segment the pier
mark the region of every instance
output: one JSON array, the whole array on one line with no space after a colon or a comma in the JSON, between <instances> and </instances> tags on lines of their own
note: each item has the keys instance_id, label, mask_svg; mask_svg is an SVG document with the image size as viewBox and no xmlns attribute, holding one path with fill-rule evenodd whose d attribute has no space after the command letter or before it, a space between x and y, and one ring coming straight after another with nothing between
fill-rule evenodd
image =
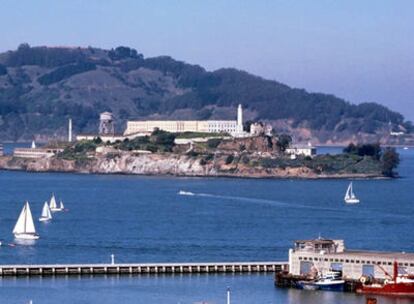
<instances>
[{"instance_id":1,"label":"pier","mask_svg":"<svg viewBox=\"0 0 414 304\"><path fill-rule=\"evenodd\" d=\"M113 275L122 274L172 274L209 273L273 273L288 270L288 262L234 262L212 263L157 263L131 264L125 263L93 264L62 264L50 265L46 264L32 265L0 265L0 277L13 276L48 276L71 275Z\"/></svg>"}]
</instances>

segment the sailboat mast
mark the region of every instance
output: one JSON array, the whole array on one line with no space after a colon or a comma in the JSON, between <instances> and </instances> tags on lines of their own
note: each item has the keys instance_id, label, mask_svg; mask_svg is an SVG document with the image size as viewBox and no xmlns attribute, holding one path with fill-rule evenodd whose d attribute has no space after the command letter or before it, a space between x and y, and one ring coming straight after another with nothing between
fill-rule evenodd
<instances>
[{"instance_id":1,"label":"sailboat mast","mask_svg":"<svg viewBox=\"0 0 414 304\"><path fill-rule=\"evenodd\" d=\"M27 229L26 229L27 213L27 201L24 207L24 231L25 233Z\"/></svg>"}]
</instances>

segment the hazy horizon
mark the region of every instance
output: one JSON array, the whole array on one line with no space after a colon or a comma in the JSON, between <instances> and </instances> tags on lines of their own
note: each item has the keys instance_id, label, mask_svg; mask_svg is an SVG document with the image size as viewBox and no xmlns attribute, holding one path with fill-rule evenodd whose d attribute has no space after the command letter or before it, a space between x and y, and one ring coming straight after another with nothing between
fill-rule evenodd
<instances>
[{"instance_id":1,"label":"hazy horizon","mask_svg":"<svg viewBox=\"0 0 414 304\"><path fill-rule=\"evenodd\" d=\"M403 114L408 120L414 120L414 92L411 88L414 78L414 41L410 38L414 28L413 15L414 1L349 1L342 3L327 1L259 1L252 3L243 3L233 0L224 2L214 1L197 2L193 1L155 1L151 3L136 3L132 1L82 1L58 2L42 0L34 2L24 1L17 2L5 1L0 12L0 25L8 31L0 44L0 52L16 49L20 43L26 42L33 46L93 46L107 49L122 45L134 48L146 57L165 55L193 64L198 64L209 70L225 67L232 67L313 92L333 94L353 103L368 102L377 102Z\"/></svg>"}]
</instances>

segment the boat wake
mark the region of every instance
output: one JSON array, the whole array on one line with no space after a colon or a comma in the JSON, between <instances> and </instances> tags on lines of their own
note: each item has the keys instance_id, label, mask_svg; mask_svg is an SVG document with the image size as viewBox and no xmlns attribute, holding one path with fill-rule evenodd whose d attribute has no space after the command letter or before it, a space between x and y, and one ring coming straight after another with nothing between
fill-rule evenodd
<instances>
[{"instance_id":1,"label":"boat wake","mask_svg":"<svg viewBox=\"0 0 414 304\"><path fill-rule=\"evenodd\" d=\"M196 195L192 192L180 190L178 193L178 195L192 196Z\"/></svg>"},{"instance_id":2,"label":"boat wake","mask_svg":"<svg viewBox=\"0 0 414 304\"><path fill-rule=\"evenodd\" d=\"M335 211L339 210L332 208L327 208L314 206L310 206L302 204L296 204L279 201L256 198L233 196L220 195L204 193L199 193L180 191L177 193L180 195L187 195L199 197L214 198L225 200L239 201L242 202L270 205L278 207L286 207L304 209L313 209L320 210Z\"/></svg>"},{"instance_id":3,"label":"boat wake","mask_svg":"<svg viewBox=\"0 0 414 304\"><path fill-rule=\"evenodd\" d=\"M408 215L384 213L376 210L362 210L348 209L344 204L343 208L338 208L318 206L314 206L301 203L283 202L281 201L264 199L234 196L219 195L206 193L200 193L181 191L177 194L182 195L186 195L196 197L214 198L222 200L236 201L241 202L268 205L276 207L286 207L296 209L303 209L319 211L325 211L337 213L353 213L355 217L357 214L362 217L368 214L370 215L374 214L383 215L387 215L387 217L400 218L408 218Z\"/></svg>"}]
</instances>

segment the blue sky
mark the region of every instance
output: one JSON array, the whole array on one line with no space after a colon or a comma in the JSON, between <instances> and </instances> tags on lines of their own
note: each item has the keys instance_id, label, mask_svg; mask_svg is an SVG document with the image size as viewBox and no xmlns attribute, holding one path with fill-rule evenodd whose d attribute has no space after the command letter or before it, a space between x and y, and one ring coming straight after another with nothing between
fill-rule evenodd
<instances>
[{"instance_id":1,"label":"blue sky","mask_svg":"<svg viewBox=\"0 0 414 304\"><path fill-rule=\"evenodd\" d=\"M3 0L0 4L0 24L1 28L0 51L14 49L22 42L27 42L31 45L68 46L92 46L108 48L124 45L135 48L147 57L166 55L213 70L222 67L233 67L310 91L331 93L355 103L370 101L378 102L402 113L409 119L414 120L414 1L351 0L343 1L312 0L260 1L227 0L223 1L195 0L169 1L75 0L67 1L45 0Z\"/></svg>"}]
</instances>

